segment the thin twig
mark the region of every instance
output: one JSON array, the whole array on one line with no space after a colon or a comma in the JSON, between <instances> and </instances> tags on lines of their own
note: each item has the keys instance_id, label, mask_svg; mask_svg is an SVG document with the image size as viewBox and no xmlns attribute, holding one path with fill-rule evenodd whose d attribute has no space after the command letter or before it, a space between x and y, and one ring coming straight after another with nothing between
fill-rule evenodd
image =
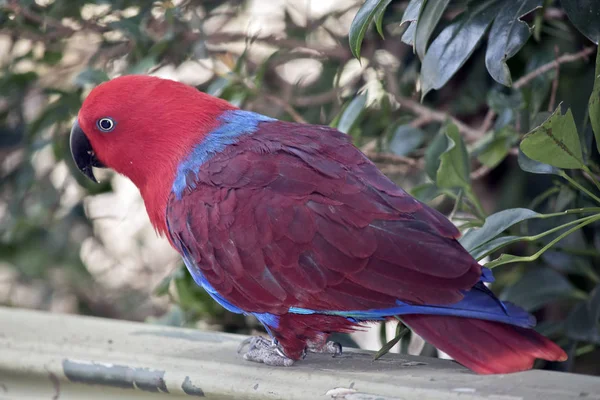
<instances>
[{"instance_id":1,"label":"thin twig","mask_svg":"<svg viewBox=\"0 0 600 400\"><path fill-rule=\"evenodd\" d=\"M336 100L346 89L352 87L359 82L362 77L362 74L357 74L341 87L336 87L329 91L322 93L314 95L300 96L295 96L290 99L291 104L301 107L321 105L329 103Z\"/></svg>"},{"instance_id":2,"label":"thin twig","mask_svg":"<svg viewBox=\"0 0 600 400\"><path fill-rule=\"evenodd\" d=\"M576 53L568 53L556 58L556 59L537 68L519 79L513 83L512 88L519 89L530 83L535 78L555 68L558 69L561 64L573 62L589 56L596 50L594 46L590 46ZM478 136L483 134L490 129L497 114L491 109L489 109L479 129ZM551 97L551 104L555 103L555 96L553 101ZM558 80L558 71L557 76L554 80ZM553 92L555 95L555 90L553 86Z\"/></svg>"},{"instance_id":3,"label":"thin twig","mask_svg":"<svg viewBox=\"0 0 600 400\"><path fill-rule=\"evenodd\" d=\"M334 47L321 45L308 45L305 41L286 38L280 38L273 36L254 37L250 38L244 33L223 33L219 32L206 37L206 41L212 44L227 43L251 39L252 41L292 50L305 53L319 53L329 57L343 60L347 60L351 58L350 52L343 47L339 46ZM196 36L194 33L192 36Z\"/></svg>"},{"instance_id":4,"label":"thin twig","mask_svg":"<svg viewBox=\"0 0 600 400\"><path fill-rule=\"evenodd\" d=\"M468 142L471 142L478 139L480 136L479 130L473 128L447 113L434 110L428 107L423 105L417 101L399 95L395 95L395 99L401 106L417 115L420 118L427 118L431 121L440 122L445 122L449 120L457 126L459 130L465 137Z\"/></svg>"},{"instance_id":5,"label":"thin twig","mask_svg":"<svg viewBox=\"0 0 600 400\"><path fill-rule=\"evenodd\" d=\"M16 14L21 16L27 20L42 26L54 28L60 36L69 36L77 32L76 30L67 26L62 24L60 21L44 15L40 15L21 5L18 1L12 0L5 4L3 8ZM84 30L85 29L101 33L109 31L110 29L89 21L80 20L79 22L83 25Z\"/></svg>"},{"instance_id":6,"label":"thin twig","mask_svg":"<svg viewBox=\"0 0 600 400\"><path fill-rule=\"evenodd\" d=\"M595 46L591 46L585 48L579 52L575 53L570 53L564 54L556 59L548 63L543 65L527 74L519 79L513 83L513 87L517 89L521 88L531 82L532 80L556 67L557 63L559 65L572 62L577 61L590 55L596 50Z\"/></svg>"},{"instance_id":7,"label":"thin twig","mask_svg":"<svg viewBox=\"0 0 600 400\"><path fill-rule=\"evenodd\" d=\"M415 128L419 128L426 125L432 121L429 116L425 115L421 115L423 116L419 116L413 120L410 124L411 127Z\"/></svg>"},{"instance_id":8,"label":"thin twig","mask_svg":"<svg viewBox=\"0 0 600 400\"><path fill-rule=\"evenodd\" d=\"M489 173L492 170L488 166L483 164L478 168L472 172L471 171L470 177L472 180L476 180L480 179Z\"/></svg>"},{"instance_id":9,"label":"thin twig","mask_svg":"<svg viewBox=\"0 0 600 400\"><path fill-rule=\"evenodd\" d=\"M492 126L493 125L496 114L494 110L491 107L486 114L482 123L479 129L479 130L482 135L486 133Z\"/></svg>"},{"instance_id":10,"label":"thin twig","mask_svg":"<svg viewBox=\"0 0 600 400\"><path fill-rule=\"evenodd\" d=\"M556 71L556 73L552 83L551 97L550 98L548 108L548 112L553 112L554 110L556 99L556 95L557 93L559 80L560 64L555 61L554 64ZM558 59L558 46L555 45L554 49L555 55Z\"/></svg>"},{"instance_id":11,"label":"thin twig","mask_svg":"<svg viewBox=\"0 0 600 400\"><path fill-rule=\"evenodd\" d=\"M284 100L280 98L273 95L268 94L264 94L264 97L268 100L276 104L281 107L293 118L295 122L307 124L308 122L291 106L291 105Z\"/></svg>"}]
</instances>

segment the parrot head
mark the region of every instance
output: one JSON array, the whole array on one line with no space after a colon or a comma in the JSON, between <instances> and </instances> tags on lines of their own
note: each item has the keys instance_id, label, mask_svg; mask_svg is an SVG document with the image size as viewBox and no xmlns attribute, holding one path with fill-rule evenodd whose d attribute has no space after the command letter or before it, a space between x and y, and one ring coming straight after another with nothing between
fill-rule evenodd
<instances>
[{"instance_id":1,"label":"parrot head","mask_svg":"<svg viewBox=\"0 0 600 400\"><path fill-rule=\"evenodd\" d=\"M93 172L93 167L110 168L128 177L140 190L151 219L157 229L163 230L161 219L178 165L186 156L218 123L218 115L235 107L223 100L210 96L182 83L150 76L130 75L113 79L98 86L92 90L85 100L71 129L70 146L73 158L78 168L92 181L97 182Z\"/></svg>"}]
</instances>

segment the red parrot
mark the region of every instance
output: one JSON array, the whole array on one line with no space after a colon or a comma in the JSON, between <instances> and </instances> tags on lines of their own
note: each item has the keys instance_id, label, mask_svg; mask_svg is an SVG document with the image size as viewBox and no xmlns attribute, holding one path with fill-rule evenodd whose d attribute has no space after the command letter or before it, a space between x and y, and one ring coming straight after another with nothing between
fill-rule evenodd
<instances>
[{"instance_id":1,"label":"red parrot","mask_svg":"<svg viewBox=\"0 0 600 400\"><path fill-rule=\"evenodd\" d=\"M95 182L92 167L109 167L131 179L141 192L151 223L181 255L194 280L228 311L254 315L265 327L272 340L253 338L243 358L272 365L290 365L310 351L340 353L342 347L326 340L331 332L349 332L368 322L397 317L426 340L478 374L507 373L531 368L536 358L554 361L567 360L564 350L532 329L536 319L517 306L499 301L483 283L493 281L491 271L479 265L458 242L459 232L443 215L410 196L379 171L374 164L351 143L348 136L330 127L285 122L244 110L178 82L153 77L132 75L120 77L97 86L85 100L71 131L71 151L78 168Z\"/></svg>"}]
</instances>

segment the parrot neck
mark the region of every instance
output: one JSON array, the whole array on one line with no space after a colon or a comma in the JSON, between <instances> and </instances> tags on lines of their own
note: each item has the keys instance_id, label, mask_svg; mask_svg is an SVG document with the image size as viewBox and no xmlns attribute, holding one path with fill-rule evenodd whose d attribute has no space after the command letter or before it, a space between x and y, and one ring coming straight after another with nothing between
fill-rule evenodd
<instances>
[{"instance_id":1,"label":"parrot neck","mask_svg":"<svg viewBox=\"0 0 600 400\"><path fill-rule=\"evenodd\" d=\"M192 133L187 134L183 133L170 139L178 143L163 144L165 150L158 155L163 160L157 160L152 164L165 166L154 174L143 173L138 175L129 176L139 189L144 200L150 220L159 234L165 234L167 230L166 215L169 198L173 195L177 201L183 196L186 190L192 190L197 184L192 180L200 170L201 166L208 162L212 156L223 151L226 147L237 142L242 136L254 133L261 122L275 121L274 119L252 112L232 108L221 112L213 117L210 123L195 124L191 123L185 126L195 126ZM176 149L171 152L167 149Z\"/></svg>"},{"instance_id":2,"label":"parrot neck","mask_svg":"<svg viewBox=\"0 0 600 400\"><path fill-rule=\"evenodd\" d=\"M189 180L191 176L196 176L202 166L211 159L212 156L223 151L226 147L235 143L242 137L246 135L253 134L258 129L260 122L268 122L275 121L275 119L253 112L237 109L225 111L218 119L219 123L216 127L203 137L201 141L195 144L191 150L181 162L177 166L177 170L175 178L172 184L172 191L175 195L177 199L181 199L183 192L190 187L195 187L195 182Z\"/></svg>"},{"instance_id":3,"label":"parrot neck","mask_svg":"<svg viewBox=\"0 0 600 400\"><path fill-rule=\"evenodd\" d=\"M139 189L145 204L149 218L156 231L162 235L167 234L166 212L168 203L181 161L186 159L194 148L205 141L208 136L222 124L221 116L237 109L228 103L221 101L217 103L213 102L212 107L206 107L207 102L203 101L188 106L186 111L178 114L172 113L171 118L178 121L178 130L176 134L167 136L161 132L154 135L146 132L146 136L150 136L155 140L145 140L137 145L137 156L132 156L138 163L138 168L127 168L123 171ZM151 159L146 158L143 154L152 154ZM144 146L152 146L152 149L144 149Z\"/></svg>"}]
</instances>

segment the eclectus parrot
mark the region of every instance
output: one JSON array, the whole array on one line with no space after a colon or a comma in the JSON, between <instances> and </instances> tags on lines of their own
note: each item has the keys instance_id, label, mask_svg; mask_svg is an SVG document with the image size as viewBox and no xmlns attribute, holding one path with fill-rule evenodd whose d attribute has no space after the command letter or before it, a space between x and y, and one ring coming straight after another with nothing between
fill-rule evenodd
<instances>
[{"instance_id":1,"label":"eclectus parrot","mask_svg":"<svg viewBox=\"0 0 600 400\"><path fill-rule=\"evenodd\" d=\"M153 77L132 75L120 77L97 86L85 100L71 131L70 147L78 169L95 182L92 167L109 167L131 179L141 192L151 223L181 255L193 279L228 311L254 315L264 326L273 340L253 338L243 358L271 365L290 365L309 351L339 353L342 347L326 340L331 332L349 332L368 322L397 317L426 340L478 374L505 373L531 368L536 358L560 362L568 358L561 348L532 329L536 319L517 306L499 301L484 283L493 281L492 272L478 264L458 242L459 232L442 214L410 196L380 172L372 162L351 143L349 136L329 127L285 122L244 110L178 82Z\"/></svg>"}]
</instances>

